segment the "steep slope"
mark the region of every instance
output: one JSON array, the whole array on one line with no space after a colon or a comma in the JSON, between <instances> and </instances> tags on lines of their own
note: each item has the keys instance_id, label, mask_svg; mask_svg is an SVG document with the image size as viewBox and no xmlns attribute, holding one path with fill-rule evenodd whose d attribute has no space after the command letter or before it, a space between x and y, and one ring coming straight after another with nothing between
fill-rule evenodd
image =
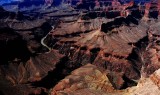
<instances>
[{"instance_id":1,"label":"steep slope","mask_svg":"<svg viewBox=\"0 0 160 95\"><path fill-rule=\"evenodd\" d=\"M104 68L105 69L112 71L124 73L127 77L131 79L133 78L137 79L139 77L139 73L138 70L142 67L134 67L131 60L129 60L130 55L133 53L135 48L139 48L140 47L135 45L140 42L141 44L141 40L147 37L147 32L146 27L148 26L143 26L143 22L139 22L138 26L128 18L115 18L117 19L109 20L105 19L106 23L104 24L98 20L80 21L75 22L71 23L61 23L58 28L56 28L48 38L52 39L52 44L54 49L58 49L60 53L64 54L70 58L68 65L74 68L75 67L79 65L83 65L89 63L91 63ZM129 24L131 26L127 26L125 20L130 21ZM119 22L119 24L118 24L114 22Z\"/></svg>"},{"instance_id":2,"label":"steep slope","mask_svg":"<svg viewBox=\"0 0 160 95\"><path fill-rule=\"evenodd\" d=\"M53 88L51 90L50 94L53 95L81 95L79 94L88 95L136 95L155 95L160 94L159 85L159 75L160 69L156 71L148 78L146 78L142 77L138 83L138 85L134 87L128 88L124 90L115 90L112 85L108 79L107 75L106 77L106 72L105 72L101 70L95 66L90 64L88 64L78 69L77 69L71 73L72 74L66 77L66 78L62 80Z\"/></svg>"}]
</instances>

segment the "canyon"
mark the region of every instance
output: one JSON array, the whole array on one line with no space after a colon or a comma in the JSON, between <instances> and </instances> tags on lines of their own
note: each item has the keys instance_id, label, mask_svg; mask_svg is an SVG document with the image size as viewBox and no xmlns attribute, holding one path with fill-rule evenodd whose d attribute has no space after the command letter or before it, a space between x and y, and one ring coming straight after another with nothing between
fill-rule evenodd
<instances>
[{"instance_id":1,"label":"canyon","mask_svg":"<svg viewBox=\"0 0 160 95\"><path fill-rule=\"evenodd\" d=\"M55 1L50 0L46 0L47 4L52 2L53 4L36 6L20 7L18 12L6 10L2 7L0 9L0 54L0 94L3 95L160 95L160 74L160 35L159 3L152 2L139 5L135 2L120 2L117 0L104 1L106 0L70 0L62 2L58 7L52 7Z\"/></svg>"}]
</instances>

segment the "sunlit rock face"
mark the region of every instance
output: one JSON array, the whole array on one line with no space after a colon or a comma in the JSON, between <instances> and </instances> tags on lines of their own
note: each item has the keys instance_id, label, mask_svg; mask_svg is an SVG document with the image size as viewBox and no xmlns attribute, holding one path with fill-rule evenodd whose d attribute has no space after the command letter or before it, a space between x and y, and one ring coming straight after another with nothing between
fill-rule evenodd
<instances>
[{"instance_id":1,"label":"sunlit rock face","mask_svg":"<svg viewBox=\"0 0 160 95\"><path fill-rule=\"evenodd\" d=\"M60 82L53 88L52 87L50 95L78 95L82 94L87 95L124 95L159 95L160 93L159 87L160 87L159 81L160 79L159 72L160 74L160 69L156 71L148 78L144 78L142 77L138 83L138 85L137 86L122 90L115 90L105 74L107 74L98 68L97 67L90 64L88 64L72 72L71 75L68 76Z\"/></svg>"},{"instance_id":2,"label":"sunlit rock face","mask_svg":"<svg viewBox=\"0 0 160 95\"><path fill-rule=\"evenodd\" d=\"M106 93L104 92L109 93L114 92L114 90L112 86L104 72L99 70L96 66L89 64L87 65L86 65L72 72L71 75L67 76L65 79L60 82L52 89L51 94L52 95L66 95L64 94L73 95L71 94L76 95L82 94L87 95L85 94L90 95L100 95Z\"/></svg>"},{"instance_id":3,"label":"sunlit rock face","mask_svg":"<svg viewBox=\"0 0 160 95\"><path fill-rule=\"evenodd\" d=\"M160 93L160 89L159 91L160 85L160 69L156 71L148 78L141 78L137 86L136 87L128 88L129 93L127 94L130 95L159 95Z\"/></svg>"}]
</instances>

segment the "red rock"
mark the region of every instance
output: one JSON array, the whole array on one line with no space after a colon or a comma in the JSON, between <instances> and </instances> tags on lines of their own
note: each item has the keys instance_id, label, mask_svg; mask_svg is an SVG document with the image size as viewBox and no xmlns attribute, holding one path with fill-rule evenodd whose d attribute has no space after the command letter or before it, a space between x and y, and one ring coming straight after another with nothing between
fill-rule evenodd
<instances>
[{"instance_id":1,"label":"red rock","mask_svg":"<svg viewBox=\"0 0 160 95\"><path fill-rule=\"evenodd\" d=\"M71 73L72 74L68 76L60 82L52 89L51 94L52 95L58 95L71 94L78 95L78 93L82 93L81 94L84 92L78 92L80 91L84 91L88 93L89 95L93 93L97 93L96 95L98 95L97 90L99 92L105 93L103 92L110 92L114 91L112 86L107 77L104 73L99 70L98 70L96 66L89 64L87 65L86 65L78 69L77 69ZM67 85L69 86L66 86Z\"/></svg>"},{"instance_id":2,"label":"red rock","mask_svg":"<svg viewBox=\"0 0 160 95\"><path fill-rule=\"evenodd\" d=\"M61 39L57 42L57 46L64 48L63 47L67 41L66 47L67 46L68 46L66 51L63 48L62 52L63 51L66 55L70 54L72 53L66 53L64 52L68 51L70 47L71 46L76 47L74 51L77 51L73 53L69 56L73 56L75 58L71 58L72 62L76 62L75 64L80 64L83 65L88 63L92 63L105 69L118 72L122 72L126 73L125 75L130 78L138 78L138 74L133 68L130 61L128 60L127 59L132 52L135 47L127 43L135 43L146 36L147 36L146 30L144 26L141 24L135 27L130 28L126 26L121 26L117 28L110 30L111 33L106 33L99 29L92 28L92 20L90 20L91 23L85 24L84 25L85 21L72 23L61 23L61 27L54 30L52 38L56 37L54 38ZM115 20L112 20L105 23L110 23ZM91 59L94 54L94 58L91 62L90 59ZM83 29L79 27L84 27L84 30L80 30ZM87 29L88 31L89 32L84 33ZM70 35L70 38L65 36ZM84 47L85 48L84 50L80 50ZM78 57L79 54L81 54L81 57ZM77 62L78 60L80 62L78 63ZM117 18L117 20L119 19L121 18ZM95 50L95 54L94 51L91 50ZM83 56L83 60L81 59ZM90 26L88 27L85 26ZM116 32L113 31L118 31Z\"/></svg>"}]
</instances>

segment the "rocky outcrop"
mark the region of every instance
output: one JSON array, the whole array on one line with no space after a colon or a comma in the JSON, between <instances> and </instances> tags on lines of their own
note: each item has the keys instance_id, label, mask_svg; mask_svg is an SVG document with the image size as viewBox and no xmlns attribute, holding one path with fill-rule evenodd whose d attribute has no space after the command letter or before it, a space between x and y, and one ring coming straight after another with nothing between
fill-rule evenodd
<instances>
[{"instance_id":1,"label":"rocky outcrop","mask_svg":"<svg viewBox=\"0 0 160 95\"><path fill-rule=\"evenodd\" d=\"M145 50L141 51L140 54L141 52L140 57L141 57L144 68L143 72L145 72L145 75L143 76L147 76L151 74L160 68L159 61L160 63L159 58L159 49L160 51L159 44L159 35L158 30L159 32L159 27L156 26L160 24L158 23L153 24L155 25L151 25L147 33L148 35L149 42L147 43L149 43ZM153 21L152 23L154 23Z\"/></svg>"},{"instance_id":2,"label":"rocky outcrop","mask_svg":"<svg viewBox=\"0 0 160 95\"><path fill-rule=\"evenodd\" d=\"M63 56L59 54L55 51L51 51L51 52L41 55L33 57L31 57L29 61L26 63L19 63L21 64L14 62L16 63L9 64L8 69L3 68L3 72L5 72L5 74L6 78L10 80L14 85L22 83L24 83L38 81L45 77L45 75L46 77L49 71L53 71L55 68L58 62L60 62L60 60ZM18 75L17 73L18 70Z\"/></svg>"},{"instance_id":3,"label":"rocky outcrop","mask_svg":"<svg viewBox=\"0 0 160 95\"><path fill-rule=\"evenodd\" d=\"M2 92L6 95L20 95L39 94L45 92L46 92L44 88L40 87L33 87L32 84L34 82L39 81L48 75L48 72L53 71L60 62L64 56L60 54L55 50L49 51L44 47L41 45L40 41L52 28L50 23L55 24L51 22L53 21L46 22L46 20L42 19L37 19L33 21L27 19L23 19L23 21L20 20L13 16L13 18L9 18L11 17L0 19L2 24L0 28L0 53L1 51L0 57L2 58L0 61L0 77L1 77L0 81L0 85L2 85L0 88ZM9 91L11 92L6 92L9 90L7 89L13 89Z\"/></svg>"},{"instance_id":4,"label":"rocky outcrop","mask_svg":"<svg viewBox=\"0 0 160 95\"><path fill-rule=\"evenodd\" d=\"M138 95L156 95L160 93L159 86L159 72L160 70L158 70L154 73L148 78L146 78L142 77L138 83L138 85L134 87L129 88L119 91L121 90L115 90L109 80L104 71L102 71L95 66L90 64L88 64L72 72L71 75L67 76L66 78L62 80L53 88L51 90L50 94L53 95L77 95L81 94L88 95L116 95Z\"/></svg>"},{"instance_id":5,"label":"rocky outcrop","mask_svg":"<svg viewBox=\"0 0 160 95\"><path fill-rule=\"evenodd\" d=\"M124 6L119 7L124 9L118 11L117 6L121 4L115 0L107 13L104 6L104 10L101 10L102 5L101 0L95 1L82 0L78 6L82 7L85 5L97 4L95 9L98 11L78 14L80 13L68 5L57 7L60 11L59 12L56 8L48 7L52 9L45 8L45 10L39 9L29 11L25 11L22 20L17 19L17 17L21 17L19 12L4 19L1 19L2 24L0 32L0 43L3 54L0 54L0 57L4 58L0 67L0 90L0 94L2 92L7 95L12 93L14 95L32 95L51 93L49 94L56 95L66 94L73 95L91 94L100 95L108 95L142 94L151 93L148 91L143 91L149 86L154 88L158 93L157 85L159 86L158 74L153 74L159 67L159 31L159 20L152 19L148 17L149 20L145 21L141 18L142 15L137 5L132 2L123 7ZM122 17L121 12L128 13ZM92 6L86 6L92 11ZM32 15L38 14L37 16L33 16L32 20ZM53 88L50 93L49 88ZM11 88L11 93L7 92ZM10 13L7 12L7 17ZM55 19L60 18L60 21ZM6 10L1 9L2 12ZM40 14L36 13L42 11ZM73 20L72 20L75 16L77 17ZM151 91L155 91L152 88Z\"/></svg>"},{"instance_id":6,"label":"rocky outcrop","mask_svg":"<svg viewBox=\"0 0 160 95\"><path fill-rule=\"evenodd\" d=\"M131 17L123 18L124 17L116 18L112 20L104 19L103 21L107 23L102 24L101 20L101 19L90 20L86 21L82 20L78 20L77 22L69 23L62 23L54 30L50 36L52 38L53 46L50 46L56 49L58 49L60 53L64 54L67 56L69 56L70 60L68 64L74 67L76 65L74 64L84 65L87 63L91 63L108 70L118 72L124 73L127 77L131 79L140 77L139 73L136 69L141 68L139 67L134 67L131 60L128 60L134 49L135 48L139 48L135 45L140 41L147 36L146 30L146 26L143 26L143 22L139 22L135 19ZM124 25L128 23L128 26ZM101 28L97 27L101 26Z\"/></svg>"},{"instance_id":7,"label":"rocky outcrop","mask_svg":"<svg viewBox=\"0 0 160 95\"><path fill-rule=\"evenodd\" d=\"M51 91L51 95L63 95L67 94L72 95L72 94L77 95L81 94L88 95L86 94L90 95L93 94L97 95L101 93L101 94L103 93L104 95L104 92L108 92L108 93L113 91L114 90L106 75L98 69L97 68L96 66L89 64L87 65L86 65L78 69L77 69L71 73L72 74L68 76L56 85Z\"/></svg>"},{"instance_id":8,"label":"rocky outcrop","mask_svg":"<svg viewBox=\"0 0 160 95\"><path fill-rule=\"evenodd\" d=\"M7 92L6 89L10 89L10 88L15 91L14 92L10 91L12 92L5 93L5 95L10 95L11 93L14 95L22 95L23 92L23 95L28 95L33 93L34 94L43 93L44 90L46 92L45 88L41 87L38 87L34 88L31 83L42 80L44 78L48 75L48 72L53 71L56 69L58 64L59 64L63 57L63 55L59 54L57 51L53 50L52 51L45 54L41 54L36 56L32 56L29 61L25 62L27 63L22 63L21 60L17 59L16 59L10 63L9 64L9 65L4 66L0 66L1 72L0 71L1 75L2 79L1 78L2 83L0 82L3 85L1 91L6 92Z\"/></svg>"},{"instance_id":9,"label":"rocky outcrop","mask_svg":"<svg viewBox=\"0 0 160 95\"><path fill-rule=\"evenodd\" d=\"M134 94L139 95L156 95L160 94L160 89L159 91L160 86L159 83L160 79L159 72L160 74L160 69L156 71L148 78L141 78L141 79L138 84L137 87L129 88L129 90L127 91L129 91L128 95L136 95Z\"/></svg>"}]
</instances>

